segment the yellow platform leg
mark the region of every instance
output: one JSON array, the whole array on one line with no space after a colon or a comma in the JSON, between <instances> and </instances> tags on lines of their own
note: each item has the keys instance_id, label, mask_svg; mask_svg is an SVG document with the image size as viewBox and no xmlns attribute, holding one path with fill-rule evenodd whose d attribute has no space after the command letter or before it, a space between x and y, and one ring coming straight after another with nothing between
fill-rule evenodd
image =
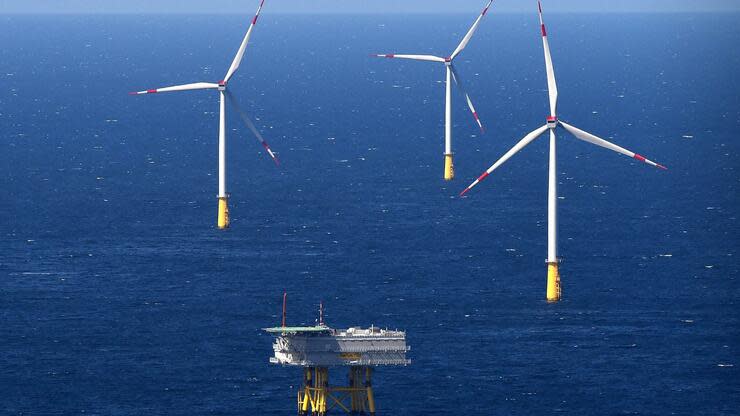
<instances>
[{"instance_id":1,"label":"yellow platform leg","mask_svg":"<svg viewBox=\"0 0 740 416\"><path fill-rule=\"evenodd\" d=\"M325 416L331 414L370 415L374 416L376 411L372 381L373 368L365 366L350 366L349 371L349 386L329 386L329 369L325 367L308 367L304 368L303 384L298 391L297 399L298 407L298 414L302 416Z\"/></svg>"},{"instance_id":2,"label":"yellow platform leg","mask_svg":"<svg viewBox=\"0 0 740 416\"><path fill-rule=\"evenodd\" d=\"M357 393L355 389L357 388L357 368L353 366L349 368L349 386L351 390L349 394L350 394L350 404L351 414L359 414L360 410L360 405Z\"/></svg>"},{"instance_id":3,"label":"yellow platform leg","mask_svg":"<svg viewBox=\"0 0 740 416\"><path fill-rule=\"evenodd\" d=\"M559 266L557 262L549 262L548 265L547 294L547 302L558 302L561 297L561 287L559 271Z\"/></svg>"},{"instance_id":4,"label":"yellow platform leg","mask_svg":"<svg viewBox=\"0 0 740 416\"><path fill-rule=\"evenodd\" d=\"M445 154L444 179L448 181L452 180L454 177L454 172L453 155L451 154Z\"/></svg>"},{"instance_id":5,"label":"yellow platform leg","mask_svg":"<svg viewBox=\"0 0 740 416\"><path fill-rule=\"evenodd\" d=\"M312 380L311 373L311 368L305 368L304 371L304 383L303 390L299 390L299 415L308 415L309 411L309 406L311 402L311 394L310 389Z\"/></svg>"},{"instance_id":6,"label":"yellow platform leg","mask_svg":"<svg viewBox=\"0 0 740 416\"><path fill-rule=\"evenodd\" d=\"M229 216L228 201L228 197L219 197L218 200L219 201L218 206L218 215L217 224L219 229L224 229L228 228L230 223Z\"/></svg>"},{"instance_id":7,"label":"yellow platform leg","mask_svg":"<svg viewBox=\"0 0 740 416\"><path fill-rule=\"evenodd\" d=\"M320 371L321 375L320 398L319 416L323 416L326 415L327 409L327 399L328 377L328 368L321 368Z\"/></svg>"},{"instance_id":8,"label":"yellow platform leg","mask_svg":"<svg viewBox=\"0 0 740 416\"><path fill-rule=\"evenodd\" d=\"M366 367L365 381L367 397L368 407L369 414L373 416L375 415L376 411L374 399L374 395L372 387L372 371L373 371L371 367Z\"/></svg>"},{"instance_id":9,"label":"yellow platform leg","mask_svg":"<svg viewBox=\"0 0 740 416\"><path fill-rule=\"evenodd\" d=\"M363 383L362 379L363 379L364 367L354 367L354 382L353 389L354 387L355 400L358 414L365 414L367 409L366 394L366 388Z\"/></svg>"},{"instance_id":10,"label":"yellow platform leg","mask_svg":"<svg viewBox=\"0 0 740 416\"><path fill-rule=\"evenodd\" d=\"M311 415L318 415L320 410L320 400L321 378L321 373L319 368L314 368L314 381L312 390Z\"/></svg>"}]
</instances>

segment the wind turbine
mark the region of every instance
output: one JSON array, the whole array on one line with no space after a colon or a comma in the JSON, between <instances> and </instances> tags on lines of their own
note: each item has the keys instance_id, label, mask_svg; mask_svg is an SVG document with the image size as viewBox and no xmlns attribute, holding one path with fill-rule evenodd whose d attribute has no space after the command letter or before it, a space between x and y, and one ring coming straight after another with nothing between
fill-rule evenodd
<instances>
[{"instance_id":1,"label":"wind turbine","mask_svg":"<svg viewBox=\"0 0 740 416\"><path fill-rule=\"evenodd\" d=\"M155 93L207 89L218 90L220 100L219 123L218 158L219 187L218 196L218 210L217 225L219 229L227 229L230 222L229 217L228 200L229 196L226 185L226 98L230 101L244 122L260 142L275 163L279 165L279 161L275 154L254 125L247 114L241 110L233 96L227 89L227 84L239 67L255 25L265 1L261 0L258 9L224 78L217 83L200 82L135 92L129 94L136 95L151 94Z\"/></svg>"},{"instance_id":2,"label":"wind turbine","mask_svg":"<svg viewBox=\"0 0 740 416\"><path fill-rule=\"evenodd\" d=\"M460 196L464 195L477 184L482 181L511 157L534 140L549 130L550 135L548 209L548 256L546 262L548 266L547 300L551 302L559 301L561 294L559 267L559 261L557 249L557 188L556 165L556 142L555 129L560 126L577 138L586 142L609 149L661 169L667 168L644 157L577 128L558 119L556 113L557 98L558 94L546 30L543 22L541 5L538 0L538 8L544 52L548 86L550 109L550 114L545 125L529 133L465 189L461 192Z\"/></svg>"},{"instance_id":3,"label":"wind turbine","mask_svg":"<svg viewBox=\"0 0 740 416\"><path fill-rule=\"evenodd\" d=\"M454 175L454 171L452 147L452 118L451 85L453 80L465 96L469 108L482 133L484 131L483 126L468 94L463 87L462 80L453 65L453 61L463 50L467 45L478 27L482 19L486 14L493 1L489 0L485 7L457 47L449 57L441 57L429 55L385 54L376 54L371 56L390 58L394 58L436 62L445 64L446 68L445 134L445 156L444 179L449 181L453 179Z\"/></svg>"}]
</instances>

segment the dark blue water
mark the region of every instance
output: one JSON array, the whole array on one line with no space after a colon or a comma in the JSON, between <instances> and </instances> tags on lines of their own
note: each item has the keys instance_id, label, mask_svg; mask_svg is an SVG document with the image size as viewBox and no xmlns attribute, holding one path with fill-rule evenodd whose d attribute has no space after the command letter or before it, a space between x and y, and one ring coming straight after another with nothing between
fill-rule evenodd
<instances>
[{"instance_id":1,"label":"dark blue water","mask_svg":"<svg viewBox=\"0 0 740 416\"><path fill-rule=\"evenodd\" d=\"M230 87L281 157L284 166L278 170L230 112L229 175L233 222L229 232L216 231L217 94L207 91L130 98L127 91L222 78L242 36L245 20L237 16L0 17L0 410L3 414L293 414L299 370L268 365L272 340L259 329L278 323L282 290L289 291L289 324L313 323L319 300L324 300L330 326L373 325L407 329L413 365L378 370L375 381L380 415L470 414L732 415L740 400L738 247L740 90L737 15L549 15L548 25L563 119L669 166L665 173L562 134L559 167L563 302L549 306L545 298L547 140L533 143L462 200L456 194L528 131L543 124L547 110L543 61L536 15L490 14L458 64L489 133L480 137L459 95L455 96L455 146L458 180L442 182L444 69L432 64L370 59L369 52L449 53L470 24L470 17L307 17L270 15L266 8L243 65Z\"/></svg>"}]
</instances>

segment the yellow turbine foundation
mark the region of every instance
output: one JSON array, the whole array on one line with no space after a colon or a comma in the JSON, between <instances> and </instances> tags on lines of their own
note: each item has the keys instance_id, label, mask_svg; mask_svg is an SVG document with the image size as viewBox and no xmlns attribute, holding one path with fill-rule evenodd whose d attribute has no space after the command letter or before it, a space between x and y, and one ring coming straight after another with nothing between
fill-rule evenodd
<instances>
[{"instance_id":1,"label":"yellow turbine foundation","mask_svg":"<svg viewBox=\"0 0 740 416\"><path fill-rule=\"evenodd\" d=\"M305 367L303 385L298 392L298 414L306 416L324 416L329 413L362 414L375 415L375 405L371 379L372 375L372 367L353 366L349 368L349 386L329 386L328 367Z\"/></svg>"},{"instance_id":2,"label":"yellow turbine foundation","mask_svg":"<svg viewBox=\"0 0 740 416\"><path fill-rule=\"evenodd\" d=\"M444 175L444 179L448 181L453 179L454 177L454 172L453 155L451 154L445 154L445 162Z\"/></svg>"},{"instance_id":3,"label":"yellow turbine foundation","mask_svg":"<svg viewBox=\"0 0 740 416\"><path fill-rule=\"evenodd\" d=\"M219 201L218 206L218 213L217 224L219 229L225 229L229 227L230 222L229 218L228 199L227 197L219 197L218 200Z\"/></svg>"},{"instance_id":4,"label":"yellow turbine foundation","mask_svg":"<svg viewBox=\"0 0 740 416\"><path fill-rule=\"evenodd\" d=\"M557 262L549 262L548 265L547 294L547 302L558 302L561 297L561 287L559 271L559 266Z\"/></svg>"}]
</instances>

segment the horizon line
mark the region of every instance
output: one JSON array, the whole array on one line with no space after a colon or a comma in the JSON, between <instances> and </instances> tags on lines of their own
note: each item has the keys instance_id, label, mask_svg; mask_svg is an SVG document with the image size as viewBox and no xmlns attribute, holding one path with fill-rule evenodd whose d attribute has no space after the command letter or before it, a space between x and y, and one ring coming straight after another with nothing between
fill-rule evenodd
<instances>
[{"instance_id":1,"label":"horizon line","mask_svg":"<svg viewBox=\"0 0 740 416\"><path fill-rule=\"evenodd\" d=\"M28 16L39 15L59 16L70 15L134 15L138 16L145 15L228 15L244 13L253 13L253 11L243 11L237 10L220 12L191 10L191 11L112 11L20 11L0 12L0 16L13 16L24 15ZM667 11L653 10L649 11L641 10L602 11L584 10L558 10L547 13L550 15L577 14L592 14L597 15L618 14L657 14L661 15L680 14L740 14L740 8L721 10L717 9L709 10L679 10ZM391 11L387 12L367 11L360 11L346 12L340 11L300 12L287 12L280 11L270 13L270 15L343 15L347 16L356 15L420 15L460 15L469 16L467 12L413 12ZM518 15L526 15L537 12L505 10L497 12L497 14Z\"/></svg>"}]
</instances>

